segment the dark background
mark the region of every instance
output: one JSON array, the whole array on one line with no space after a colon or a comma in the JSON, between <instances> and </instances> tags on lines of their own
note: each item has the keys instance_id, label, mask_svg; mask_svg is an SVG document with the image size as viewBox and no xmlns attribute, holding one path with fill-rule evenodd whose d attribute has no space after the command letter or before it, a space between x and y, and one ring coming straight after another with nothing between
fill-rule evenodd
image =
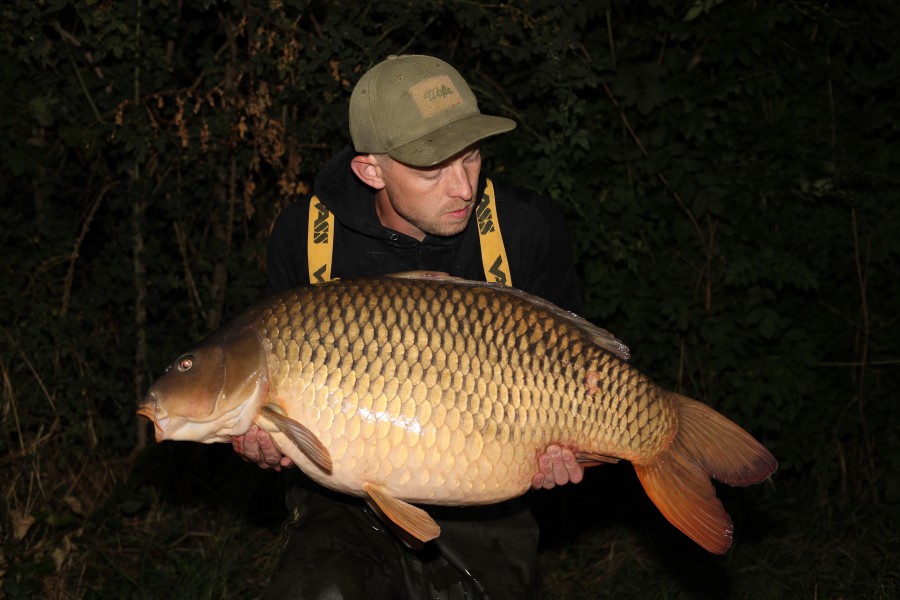
<instances>
[{"instance_id":1,"label":"dark background","mask_svg":"<svg viewBox=\"0 0 900 600\"><path fill-rule=\"evenodd\" d=\"M724 558L708 556L665 523L645 499L628 465L595 469L582 486L533 497L545 528L539 575L542 598L892 598L900 594L900 448L895 398L900 375L900 211L899 206L900 10L895 2L735 1L350 1L11 1L0 7L0 198L0 374L2 378L0 589L6 597L251 597L261 591L279 553L280 477L241 463L226 445L154 444L133 414L137 399L171 358L259 297L264 288L265 239L278 210L308 189L317 170L347 141L346 100L362 72L391 53L427 53L449 60L469 79L485 112L513 117L520 127L485 144L486 171L548 194L569 217L586 299L586 316L631 346L634 364L665 386L707 402L755 434L779 457L780 469L771 481L750 489L719 489L736 525L736 545Z\"/></svg>"}]
</instances>

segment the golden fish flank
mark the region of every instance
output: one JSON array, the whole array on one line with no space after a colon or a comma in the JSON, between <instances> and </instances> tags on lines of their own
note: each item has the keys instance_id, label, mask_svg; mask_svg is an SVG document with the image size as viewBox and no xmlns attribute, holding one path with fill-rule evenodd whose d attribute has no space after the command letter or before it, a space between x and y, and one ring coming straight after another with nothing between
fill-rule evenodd
<instances>
[{"instance_id":1,"label":"golden fish flank","mask_svg":"<svg viewBox=\"0 0 900 600\"><path fill-rule=\"evenodd\" d=\"M271 433L279 448L313 479L329 488L364 497L380 514L420 541L432 540L441 531L427 513L409 503L468 505L498 502L525 493L534 475L536 454L552 443L570 447L585 463L631 461L648 495L674 525L711 552L724 552L731 544L731 520L716 497L710 476L735 486L759 482L776 470L775 458L745 431L705 405L660 388L626 363L627 349L609 333L541 299L499 285L471 282L429 273L412 273L395 277L339 281L287 291L252 308L187 354L194 361L191 374L172 368L152 386L139 412L155 422L157 437L219 442L244 432L252 420Z\"/></svg>"},{"instance_id":2,"label":"golden fish flank","mask_svg":"<svg viewBox=\"0 0 900 600\"><path fill-rule=\"evenodd\" d=\"M514 382L510 379L500 391L513 390L512 401L504 401L502 394L496 403L485 403L485 414L470 410L466 403L468 396L480 401L481 395L474 395L478 383L485 389L484 379L467 368L471 362L463 360L463 368L457 368L460 355L467 357L475 353L477 347L472 337L452 336L452 330L439 331L440 323L433 323L427 306L418 307L413 303L388 298L375 308L375 322L394 323L392 328L382 328L379 338L364 332L372 329L371 322L364 324L363 343L369 339L368 353L364 352L359 339L348 332L336 353L353 359L351 370L343 367L333 370L323 365L320 377L326 387L338 391L331 397L332 407L340 403L339 414L346 415L364 430L329 432L338 438L355 439L357 435L384 438L392 425L396 433L394 445L376 444L376 456L383 462L392 448L406 448L400 443L405 433L406 443L414 447L413 461L419 456L427 470L438 467L440 458L449 469L457 455L468 448L465 458L477 459L484 444L481 432L484 428L483 421L495 407L502 411L508 405L519 410L523 423L526 417ZM315 311L310 309L308 317L288 324L290 331L319 331L318 339L330 346L334 341L327 335L340 329L328 311L320 308ZM376 379L354 393L339 384L338 376L355 381L354 370L376 375ZM286 364L292 361L281 349L289 345L288 338L273 331L271 337L277 340L272 353ZM415 315L426 314L426 328L415 333L406 327L409 310ZM505 443L512 430L506 421L500 421L498 442ZM416 414L416 419L397 420L395 416L405 414L400 398L407 398L408 416ZM417 499L433 501L448 491L438 489ZM354 314L354 305L347 305L344 315L334 313L344 321ZM479 421L478 433L471 435L473 430L459 424L463 423ZM486 432L490 438L499 430L490 420ZM386 398L392 398L396 408L386 411ZM324 356L316 364L328 365ZM519 416L510 411L510 422ZM285 379L293 382L298 380L286 374ZM307 376L298 378L302 382L311 378ZM388 380L388 388L384 388L383 379ZM398 308L408 312L395 313Z\"/></svg>"}]
</instances>

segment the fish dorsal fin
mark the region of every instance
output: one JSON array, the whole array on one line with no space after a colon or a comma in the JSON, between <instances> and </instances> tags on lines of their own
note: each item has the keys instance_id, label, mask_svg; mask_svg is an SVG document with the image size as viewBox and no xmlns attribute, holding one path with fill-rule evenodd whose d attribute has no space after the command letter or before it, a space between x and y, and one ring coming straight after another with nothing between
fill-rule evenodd
<instances>
[{"instance_id":1,"label":"fish dorsal fin","mask_svg":"<svg viewBox=\"0 0 900 600\"><path fill-rule=\"evenodd\" d=\"M374 504L373 509L403 531L422 543L432 540L440 535L440 527L428 513L422 509L412 505L391 495L380 485L367 482L362 487L367 494L370 505Z\"/></svg>"},{"instance_id":2,"label":"fish dorsal fin","mask_svg":"<svg viewBox=\"0 0 900 600\"><path fill-rule=\"evenodd\" d=\"M503 284L488 282L473 281L455 277L443 272L431 271L410 271L388 275L399 279L420 280L447 283L471 287L487 287L502 293L509 294L529 302L551 313L555 316L582 330L597 345L614 354L622 360L628 360L630 352L628 347L607 330L601 328L572 312L564 309L540 297Z\"/></svg>"},{"instance_id":3,"label":"fish dorsal fin","mask_svg":"<svg viewBox=\"0 0 900 600\"><path fill-rule=\"evenodd\" d=\"M469 281L461 278L450 276L448 272L419 270L420 271L411 271L399 272L387 275L387 277L400 279L421 280L464 282Z\"/></svg>"},{"instance_id":4,"label":"fish dorsal fin","mask_svg":"<svg viewBox=\"0 0 900 600\"><path fill-rule=\"evenodd\" d=\"M330 474L333 466L329 451L313 432L303 425L287 416L280 406L271 403L263 406L260 411L261 415L272 422L276 428L290 440L311 460L324 471Z\"/></svg>"}]
</instances>

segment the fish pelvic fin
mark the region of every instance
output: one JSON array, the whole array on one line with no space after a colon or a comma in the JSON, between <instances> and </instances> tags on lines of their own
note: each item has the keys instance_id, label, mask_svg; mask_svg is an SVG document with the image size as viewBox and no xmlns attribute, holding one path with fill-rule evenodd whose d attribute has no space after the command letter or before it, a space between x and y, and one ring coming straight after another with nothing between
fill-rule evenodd
<instances>
[{"instance_id":1,"label":"fish pelvic fin","mask_svg":"<svg viewBox=\"0 0 900 600\"><path fill-rule=\"evenodd\" d=\"M646 462L634 462L634 468L647 494L664 516L677 528L709 552L723 555L731 547L733 530L732 520L717 497L711 478L737 487L765 481L777 468L777 461L767 449L742 428L703 403L671 392L672 399L678 404L679 430L669 447L656 457Z\"/></svg>"},{"instance_id":2,"label":"fish pelvic fin","mask_svg":"<svg viewBox=\"0 0 900 600\"><path fill-rule=\"evenodd\" d=\"M276 428L301 450L304 454L325 472L331 474L333 466L329 451L317 436L304 425L288 417L280 406L271 403L263 406L260 410L260 414L274 424Z\"/></svg>"},{"instance_id":3,"label":"fish pelvic fin","mask_svg":"<svg viewBox=\"0 0 900 600\"><path fill-rule=\"evenodd\" d=\"M614 464L618 463L620 459L611 456L585 451L580 451L575 453L576 460L584 467L598 466L605 464Z\"/></svg>"},{"instance_id":4,"label":"fish pelvic fin","mask_svg":"<svg viewBox=\"0 0 900 600\"><path fill-rule=\"evenodd\" d=\"M401 538L409 547L420 548L424 543L436 538L440 535L440 527L428 513L422 509L397 498L388 493L382 486L368 482L362 486L367 495L367 501L372 509L390 524L397 527Z\"/></svg>"}]
</instances>

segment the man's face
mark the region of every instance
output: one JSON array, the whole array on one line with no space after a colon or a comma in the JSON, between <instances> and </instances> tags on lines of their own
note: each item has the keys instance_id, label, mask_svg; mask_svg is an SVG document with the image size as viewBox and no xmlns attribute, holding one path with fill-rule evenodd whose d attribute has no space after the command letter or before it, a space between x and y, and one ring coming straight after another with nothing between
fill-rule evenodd
<instances>
[{"instance_id":1,"label":"man's face","mask_svg":"<svg viewBox=\"0 0 900 600\"><path fill-rule=\"evenodd\" d=\"M481 165L480 151L478 147L472 147L436 166L426 168L409 166L384 156L380 156L381 176L385 186L375 201L379 216L384 225L420 240L427 234L438 236L449 236L462 232L472 216Z\"/></svg>"}]
</instances>

